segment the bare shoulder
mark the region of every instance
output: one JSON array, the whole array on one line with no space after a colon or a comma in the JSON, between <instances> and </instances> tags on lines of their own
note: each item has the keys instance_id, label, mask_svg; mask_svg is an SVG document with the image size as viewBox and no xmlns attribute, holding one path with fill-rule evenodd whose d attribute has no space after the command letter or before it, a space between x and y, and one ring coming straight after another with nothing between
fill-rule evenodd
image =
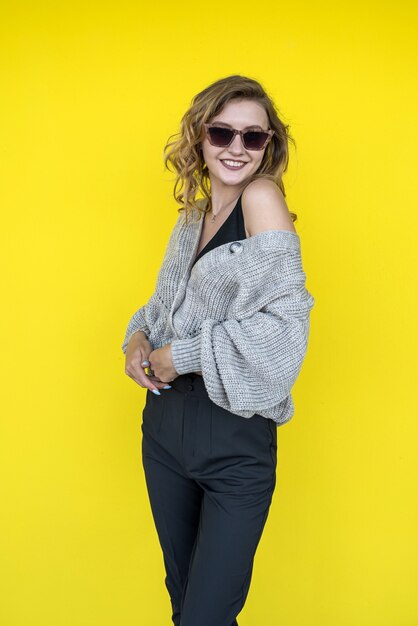
<instances>
[{"instance_id":1,"label":"bare shoulder","mask_svg":"<svg viewBox=\"0 0 418 626\"><path fill-rule=\"evenodd\" d=\"M296 233L296 231L285 199L279 187L272 180L260 178L253 181L247 185L243 192L241 200L244 219L247 236L252 236L260 232L268 230L284 230Z\"/></svg>"}]
</instances>

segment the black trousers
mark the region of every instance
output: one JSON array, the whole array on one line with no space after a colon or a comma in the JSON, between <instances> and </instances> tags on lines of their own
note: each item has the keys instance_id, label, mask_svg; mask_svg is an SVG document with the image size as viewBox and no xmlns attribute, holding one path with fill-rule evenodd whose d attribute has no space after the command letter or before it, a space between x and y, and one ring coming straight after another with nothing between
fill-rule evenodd
<instances>
[{"instance_id":1,"label":"black trousers","mask_svg":"<svg viewBox=\"0 0 418 626\"><path fill-rule=\"evenodd\" d=\"M276 482L277 450L277 423L256 414L250 418L243 418L221 408L210 400L201 375L185 374L170 382L172 389L160 390L160 397L148 390L142 421L142 458L150 504L163 555L166 574L165 581L172 605L172 620L175 626L238 626L236 618L243 607L249 590L255 553L267 518Z\"/></svg>"}]
</instances>

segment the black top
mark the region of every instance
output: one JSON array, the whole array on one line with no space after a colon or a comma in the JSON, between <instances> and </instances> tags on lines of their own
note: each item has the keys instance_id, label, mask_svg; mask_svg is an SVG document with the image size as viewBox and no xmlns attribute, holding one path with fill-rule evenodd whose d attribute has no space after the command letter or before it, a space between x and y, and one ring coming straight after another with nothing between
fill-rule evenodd
<instances>
[{"instance_id":1,"label":"black top","mask_svg":"<svg viewBox=\"0 0 418 626\"><path fill-rule=\"evenodd\" d=\"M197 256L194 261L192 266L206 253L222 244L238 240L246 239L246 235L241 203L241 193L231 213L215 234L204 247Z\"/></svg>"}]
</instances>

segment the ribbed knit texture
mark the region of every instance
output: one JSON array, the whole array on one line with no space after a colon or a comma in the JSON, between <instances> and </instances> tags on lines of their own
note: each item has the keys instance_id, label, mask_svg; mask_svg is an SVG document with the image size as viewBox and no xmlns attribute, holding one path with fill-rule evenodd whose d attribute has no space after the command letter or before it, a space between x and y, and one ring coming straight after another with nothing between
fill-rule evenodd
<instances>
[{"instance_id":1,"label":"ribbed knit texture","mask_svg":"<svg viewBox=\"0 0 418 626\"><path fill-rule=\"evenodd\" d=\"M143 330L155 350L170 342L174 367L178 375L201 370L209 397L217 405L235 414L248 418L256 413L273 420L279 425L288 421L295 413L291 391L299 373L307 350L311 310L315 301L305 286L306 277L302 267L300 239L298 234L290 231L274 230L264 231L246 239L223 244L207 252L192 266L202 231L203 219L198 220L196 211L186 224L183 211L175 222L158 276L154 295L130 319L122 347L124 354L130 338L135 331Z\"/></svg>"}]
</instances>

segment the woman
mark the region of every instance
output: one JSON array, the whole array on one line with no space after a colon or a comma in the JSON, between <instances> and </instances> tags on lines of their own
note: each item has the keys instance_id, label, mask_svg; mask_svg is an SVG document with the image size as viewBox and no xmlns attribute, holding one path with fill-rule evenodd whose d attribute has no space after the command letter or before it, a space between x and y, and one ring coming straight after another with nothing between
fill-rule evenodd
<instances>
[{"instance_id":1,"label":"woman","mask_svg":"<svg viewBox=\"0 0 418 626\"><path fill-rule=\"evenodd\" d=\"M242 76L230 76L217 81L196 95L182 120L180 137L165 148L165 164L174 166L177 176L173 197L182 205L172 232L152 297L130 319L122 348L126 356L126 374L147 390L142 426L142 454L148 493L166 569L165 583L172 603L172 622L177 626L234 626L248 595L255 553L264 527L276 482L277 448L277 428L293 416L291 389L299 373L307 348L310 312L315 300L306 288L299 241L293 222L296 218L287 208L282 177L288 162L288 127L281 121L271 100L258 81Z\"/></svg>"}]
</instances>

